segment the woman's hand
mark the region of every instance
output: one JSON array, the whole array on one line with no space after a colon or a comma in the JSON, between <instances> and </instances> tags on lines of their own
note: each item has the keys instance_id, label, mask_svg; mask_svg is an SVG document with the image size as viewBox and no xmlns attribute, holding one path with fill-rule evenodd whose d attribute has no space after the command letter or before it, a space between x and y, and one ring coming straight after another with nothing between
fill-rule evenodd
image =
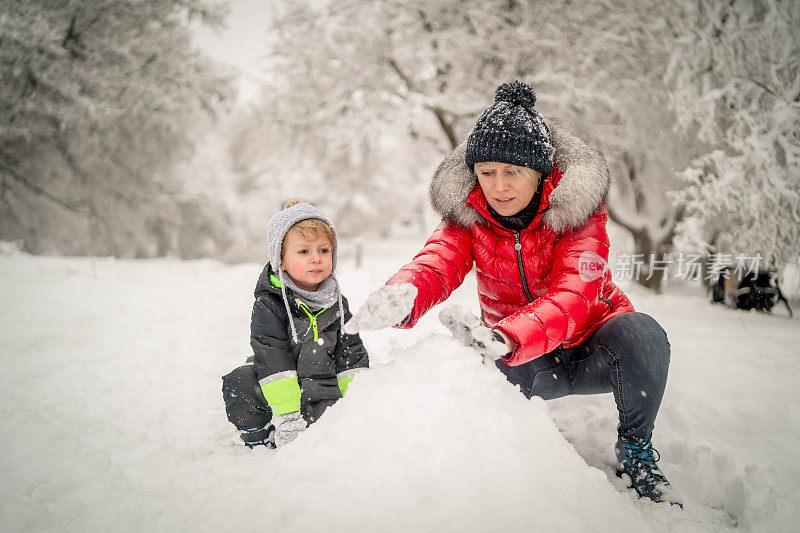
<instances>
[{"instance_id":1,"label":"woman's hand","mask_svg":"<svg viewBox=\"0 0 800 533\"><path fill-rule=\"evenodd\" d=\"M386 285L369 295L356 314L346 324L345 331L351 335L363 330L376 330L394 326L403 322L412 312L417 294L417 289L413 284L405 283L394 285Z\"/></svg>"},{"instance_id":2,"label":"woman's hand","mask_svg":"<svg viewBox=\"0 0 800 533\"><path fill-rule=\"evenodd\" d=\"M505 343L507 351L506 354L513 352L516 348L516 343L506 334L502 330L498 329L491 329L495 337Z\"/></svg>"},{"instance_id":3,"label":"woman's hand","mask_svg":"<svg viewBox=\"0 0 800 533\"><path fill-rule=\"evenodd\" d=\"M512 351L513 344L509 341L508 337L498 330L494 330L482 324L479 318L466 308L459 305L449 305L442 310L439 315L440 322L447 327L455 338L464 345L472 348L492 360L496 360Z\"/></svg>"}]
</instances>

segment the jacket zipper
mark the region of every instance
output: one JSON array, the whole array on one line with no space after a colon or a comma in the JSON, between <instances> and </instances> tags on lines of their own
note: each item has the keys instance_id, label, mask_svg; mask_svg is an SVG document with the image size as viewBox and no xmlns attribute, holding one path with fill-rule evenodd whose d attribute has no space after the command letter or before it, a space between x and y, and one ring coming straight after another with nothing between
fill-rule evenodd
<instances>
[{"instance_id":1,"label":"jacket zipper","mask_svg":"<svg viewBox=\"0 0 800 533\"><path fill-rule=\"evenodd\" d=\"M317 318L320 314L326 310L325 307L316 314L313 314L306 306L303 302L300 302L300 307L310 319L310 324L313 329L315 343L319 339L318 335L318 331Z\"/></svg>"},{"instance_id":2,"label":"jacket zipper","mask_svg":"<svg viewBox=\"0 0 800 533\"><path fill-rule=\"evenodd\" d=\"M514 233L514 237L515 243L514 247L517 255L517 259L518 267L522 282L523 289L526 296L529 302L533 302L533 299L530 293L529 288L527 282L521 250L522 247L520 241L520 233Z\"/></svg>"},{"instance_id":3,"label":"jacket zipper","mask_svg":"<svg viewBox=\"0 0 800 533\"><path fill-rule=\"evenodd\" d=\"M603 297L599 297L599 299L609 305L611 309L609 310L613 311L614 307L614 305L612 301Z\"/></svg>"},{"instance_id":4,"label":"jacket zipper","mask_svg":"<svg viewBox=\"0 0 800 533\"><path fill-rule=\"evenodd\" d=\"M515 243L514 247L517 255L518 268L521 278L524 292L529 302L533 302L534 300L531 295L528 287L521 250L520 236L522 232L513 232ZM489 219L490 222L499 228L504 231L510 231L509 229L504 227L492 219ZM550 209L550 205L540 211L535 215L534 219Z\"/></svg>"}]
</instances>

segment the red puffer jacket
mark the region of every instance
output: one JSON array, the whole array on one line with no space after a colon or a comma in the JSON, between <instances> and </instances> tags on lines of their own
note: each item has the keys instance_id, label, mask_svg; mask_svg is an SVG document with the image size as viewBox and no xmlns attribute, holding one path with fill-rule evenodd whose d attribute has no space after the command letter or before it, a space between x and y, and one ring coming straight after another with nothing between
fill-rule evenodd
<instances>
[{"instance_id":1,"label":"red puffer jacket","mask_svg":"<svg viewBox=\"0 0 800 533\"><path fill-rule=\"evenodd\" d=\"M500 329L517 343L518 349L504 360L511 366L522 364L562 346L568 348L581 344L604 323L617 315L634 310L629 300L613 282L607 265L609 242L606 231L607 212L603 204L609 181L608 171L601 156L557 125L550 123L551 133L556 149L556 166L544 182L539 214L526 229L516 234L504 228L491 217L486 200L475 177L463 162L463 146L451 154L438 168L431 187L431 201L444 219L417 256L389 280L388 284L411 283L419 289L414 308L404 327L411 327L430 308L446 299L461 283L474 264L483 319L487 325Z\"/></svg>"}]
</instances>

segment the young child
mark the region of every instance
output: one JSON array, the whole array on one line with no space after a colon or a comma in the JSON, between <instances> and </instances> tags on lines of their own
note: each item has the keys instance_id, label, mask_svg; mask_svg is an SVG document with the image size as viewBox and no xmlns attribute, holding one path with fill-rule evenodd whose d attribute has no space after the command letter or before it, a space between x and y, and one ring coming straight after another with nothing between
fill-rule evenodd
<instances>
[{"instance_id":1,"label":"young child","mask_svg":"<svg viewBox=\"0 0 800 533\"><path fill-rule=\"evenodd\" d=\"M310 203L292 201L270 219L268 230L268 262L258 279L251 319L251 344L254 354L246 363L223 377L222 390L228 418L237 428L244 443L251 448L256 445L281 446L291 441L310 424L317 420L326 408L343 396L355 373L368 367L368 355L359 336L345 334L343 325L351 316L334 274L337 254L337 239L334 224Z\"/></svg>"}]
</instances>

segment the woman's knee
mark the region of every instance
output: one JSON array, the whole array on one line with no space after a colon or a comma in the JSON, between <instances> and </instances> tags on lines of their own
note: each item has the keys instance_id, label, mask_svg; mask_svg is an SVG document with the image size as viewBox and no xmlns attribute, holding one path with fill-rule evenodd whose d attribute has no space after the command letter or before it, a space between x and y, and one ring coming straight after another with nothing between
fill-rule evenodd
<instances>
[{"instance_id":1,"label":"woman's knee","mask_svg":"<svg viewBox=\"0 0 800 533\"><path fill-rule=\"evenodd\" d=\"M670 344L666 333L656 320L644 313L632 312L618 315L602 326L595 335L595 343L603 346L614 354L619 359L633 359L650 364L669 364L670 354Z\"/></svg>"}]
</instances>

